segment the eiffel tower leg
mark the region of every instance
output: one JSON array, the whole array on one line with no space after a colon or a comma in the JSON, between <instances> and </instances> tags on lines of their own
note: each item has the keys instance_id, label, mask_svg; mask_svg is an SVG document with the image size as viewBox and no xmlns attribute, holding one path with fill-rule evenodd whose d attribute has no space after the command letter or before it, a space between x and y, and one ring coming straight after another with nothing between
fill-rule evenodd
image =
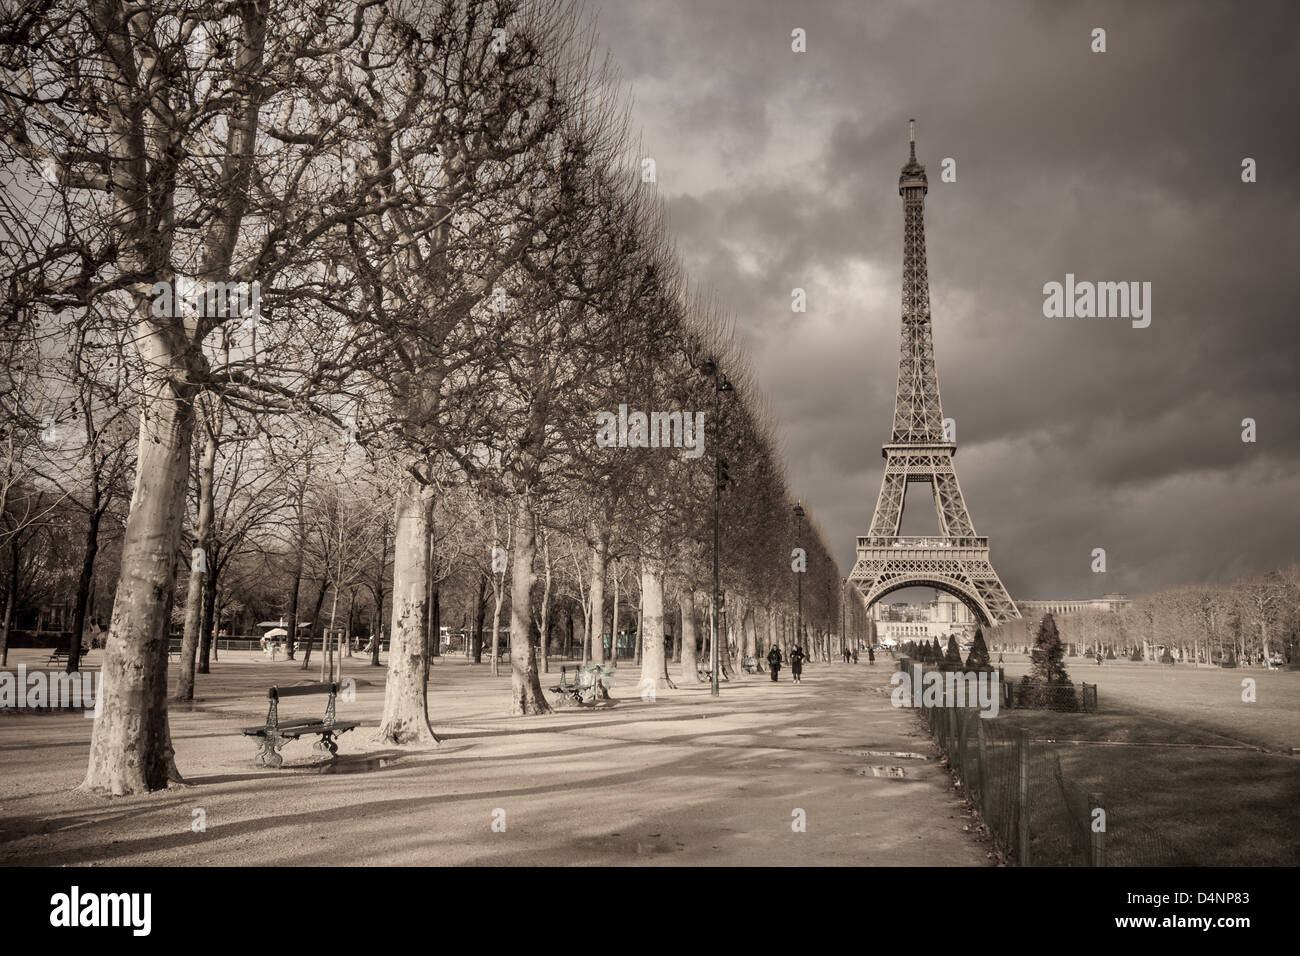
<instances>
[{"instance_id":1,"label":"eiffel tower leg","mask_svg":"<svg viewBox=\"0 0 1300 956\"><path fill-rule=\"evenodd\" d=\"M937 467L934 476L934 490L936 506L939 513L940 525L946 535L961 537L974 536L975 532L960 489L955 473L951 468L950 459L946 470Z\"/></svg>"},{"instance_id":2,"label":"eiffel tower leg","mask_svg":"<svg viewBox=\"0 0 1300 956\"><path fill-rule=\"evenodd\" d=\"M900 527L906 489L906 475L904 471L893 469L887 464L883 479L878 501L869 533L873 536L897 536Z\"/></svg>"}]
</instances>

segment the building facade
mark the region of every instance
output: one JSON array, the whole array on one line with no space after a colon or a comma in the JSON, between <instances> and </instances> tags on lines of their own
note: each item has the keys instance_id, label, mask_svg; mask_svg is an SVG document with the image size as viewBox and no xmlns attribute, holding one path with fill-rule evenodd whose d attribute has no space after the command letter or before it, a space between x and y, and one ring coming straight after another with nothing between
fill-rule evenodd
<instances>
[{"instance_id":1,"label":"building facade","mask_svg":"<svg viewBox=\"0 0 1300 956\"><path fill-rule=\"evenodd\" d=\"M1016 603L1025 617L1038 616L1051 612L1054 616L1092 610L1115 612L1120 611L1132 602L1126 593L1110 593L1098 599L1070 600L1021 600Z\"/></svg>"},{"instance_id":2,"label":"building facade","mask_svg":"<svg viewBox=\"0 0 1300 956\"><path fill-rule=\"evenodd\" d=\"M912 641L937 639L945 645L949 637L956 637L960 644L972 639L977 623L974 615L964 602L945 592L938 592L933 600L925 604L910 604L903 602L886 605L878 603L871 608L879 641L887 647Z\"/></svg>"}]
</instances>

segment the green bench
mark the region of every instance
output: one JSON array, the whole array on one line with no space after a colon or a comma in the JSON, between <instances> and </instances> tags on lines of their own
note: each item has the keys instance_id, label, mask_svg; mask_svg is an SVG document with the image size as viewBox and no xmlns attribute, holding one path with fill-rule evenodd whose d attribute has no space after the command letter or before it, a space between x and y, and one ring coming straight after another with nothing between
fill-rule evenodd
<instances>
[{"instance_id":1,"label":"green bench","mask_svg":"<svg viewBox=\"0 0 1300 956\"><path fill-rule=\"evenodd\" d=\"M360 722L335 720L335 706L338 684L326 682L281 689L273 685L268 691L269 708L265 725L241 729L242 735L260 738L255 762L256 766L282 767L283 759L279 752L288 740L296 740L304 735L317 734L321 738L313 746L316 750L329 753L333 758L337 753L336 736L360 726ZM329 694L324 719L304 718L283 722L279 720L278 703L280 698L321 694Z\"/></svg>"}]
</instances>

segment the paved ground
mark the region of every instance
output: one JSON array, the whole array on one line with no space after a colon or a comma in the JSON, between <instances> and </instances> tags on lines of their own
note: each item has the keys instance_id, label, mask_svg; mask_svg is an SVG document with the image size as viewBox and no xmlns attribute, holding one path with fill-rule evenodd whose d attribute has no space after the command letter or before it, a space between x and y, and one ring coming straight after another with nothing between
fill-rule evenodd
<instances>
[{"instance_id":1,"label":"paved ground","mask_svg":"<svg viewBox=\"0 0 1300 956\"><path fill-rule=\"evenodd\" d=\"M508 677L490 678L486 667L444 658L433 669L430 712L443 744L425 749L387 747L370 740L382 705L383 671L349 659L346 673L361 679L355 704L340 704L340 716L366 724L342 738L338 762L324 768L306 740L287 746L285 770L253 769L254 746L236 728L264 720L266 686L311 681L291 663L260 661L247 652L230 652L200 684L201 701L171 714L177 763L188 785L147 796L109 799L72 792L84 774L91 721L80 716L0 713L0 864L81 864L510 864L989 865L985 847L963 830L966 818L913 712L892 709L886 692L891 663L811 665L801 686L756 675L724 686L720 701L699 686L663 694L653 704L639 699L633 666L620 666L612 704L538 718L505 718ZM282 701L282 715L303 716L323 711L323 697ZM13 652L10 665L39 663L36 651ZM874 776L871 767L904 767L905 777ZM806 833L791 830L796 808L806 813ZM504 810L505 832L492 831L499 812ZM207 831L191 829L201 808ZM909 751L931 759L888 756Z\"/></svg>"}]
</instances>

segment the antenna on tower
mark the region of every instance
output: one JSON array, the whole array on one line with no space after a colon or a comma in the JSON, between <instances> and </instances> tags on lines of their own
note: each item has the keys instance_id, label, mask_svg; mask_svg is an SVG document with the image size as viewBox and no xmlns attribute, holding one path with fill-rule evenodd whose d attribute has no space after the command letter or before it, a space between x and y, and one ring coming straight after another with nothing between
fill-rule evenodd
<instances>
[{"instance_id":1,"label":"antenna on tower","mask_svg":"<svg viewBox=\"0 0 1300 956\"><path fill-rule=\"evenodd\" d=\"M913 117L909 122L910 159L915 162L915 120Z\"/></svg>"}]
</instances>

